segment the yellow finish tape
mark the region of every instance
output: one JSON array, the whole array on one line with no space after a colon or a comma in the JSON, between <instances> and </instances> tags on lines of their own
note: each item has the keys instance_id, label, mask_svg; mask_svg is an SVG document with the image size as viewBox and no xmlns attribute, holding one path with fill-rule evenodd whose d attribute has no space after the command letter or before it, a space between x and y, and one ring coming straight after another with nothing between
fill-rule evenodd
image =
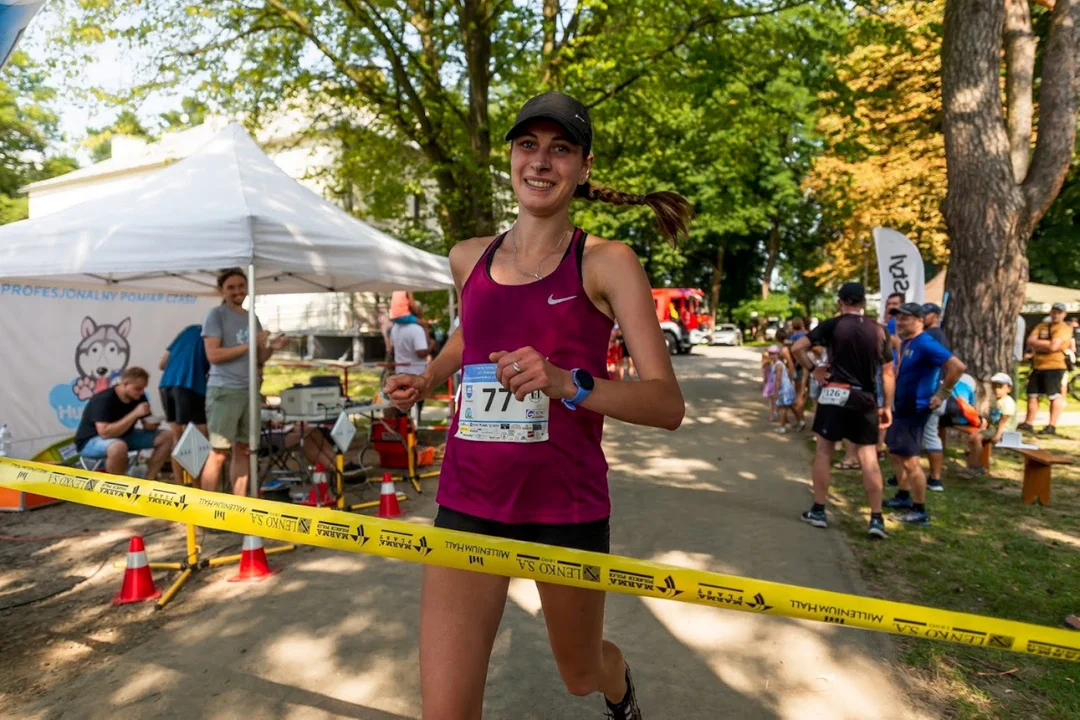
<instances>
[{"instance_id":1,"label":"yellow finish tape","mask_svg":"<svg viewBox=\"0 0 1080 720\"><path fill-rule=\"evenodd\" d=\"M272 501L214 493L187 487L37 463L0 458L0 486L106 509L285 541L479 572L678 601L761 614L799 618L864 629L1012 651L1080 663L1080 634L1071 631L945 610L690 569L624 557L497 538L321 508L288 505Z\"/></svg>"}]
</instances>

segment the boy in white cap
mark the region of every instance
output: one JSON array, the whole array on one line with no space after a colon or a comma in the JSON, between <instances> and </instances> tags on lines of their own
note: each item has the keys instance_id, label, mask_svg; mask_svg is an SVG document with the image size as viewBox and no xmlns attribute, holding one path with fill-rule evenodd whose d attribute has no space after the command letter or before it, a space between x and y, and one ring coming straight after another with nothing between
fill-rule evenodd
<instances>
[{"instance_id":1,"label":"boy in white cap","mask_svg":"<svg viewBox=\"0 0 1080 720\"><path fill-rule=\"evenodd\" d=\"M970 434L969 468L966 474L973 475L985 474L989 469L982 466L982 447L985 442L996 444L1001 442L1003 433L1015 429L1017 421L1017 410L1016 401L1011 397L1012 379L1008 373L1000 372L991 377L994 398L991 402L989 424L983 432Z\"/></svg>"}]
</instances>

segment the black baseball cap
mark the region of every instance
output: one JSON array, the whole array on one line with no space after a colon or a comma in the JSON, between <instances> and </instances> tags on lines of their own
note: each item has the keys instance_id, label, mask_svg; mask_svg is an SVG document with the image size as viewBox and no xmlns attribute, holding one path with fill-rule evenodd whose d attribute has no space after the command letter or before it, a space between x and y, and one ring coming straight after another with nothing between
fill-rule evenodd
<instances>
[{"instance_id":1,"label":"black baseball cap","mask_svg":"<svg viewBox=\"0 0 1080 720\"><path fill-rule=\"evenodd\" d=\"M863 303L866 297L865 288L861 283L855 282L844 283L838 293L838 298L847 305L857 305Z\"/></svg>"},{"instance_id":2,"label":"black baseball cap","mask_svg":"<svg viewBox=\"0 0 1080 720\"><path fill-rule=\"evenodd\" d=\"M924 315L929 314L936 314L941 315L942 311L941 307L935 303L926 303L922 305L922 310Z\"/></svg>"},{"instance_id":3,"label":"black baseball cap","mask_svg":"<svg viewBox=\"0 0 1080 720\"><path fill-rule=\"evenodd\" d=\"M557 91L550 91L529 99L521 108L512 127L504 138L508 142L523 134L524 126L533 121L541 119L554 121L565 129L570 140L582 147L586 156L590 153L593 135L591 121L586 107L575 98Z\"/></svg>"},{"instance_id":4,"label":"black baseball cap","mask_svg":"<svg viewBox=\"0 0 1080 720\"><path fill-rule=\"evenodd\" d=\"M907 315L921 319L924 317L924 311L923 306L918 303L910 302L901 305L898 309L898 314Z\"/></svg>"}]
</instances>

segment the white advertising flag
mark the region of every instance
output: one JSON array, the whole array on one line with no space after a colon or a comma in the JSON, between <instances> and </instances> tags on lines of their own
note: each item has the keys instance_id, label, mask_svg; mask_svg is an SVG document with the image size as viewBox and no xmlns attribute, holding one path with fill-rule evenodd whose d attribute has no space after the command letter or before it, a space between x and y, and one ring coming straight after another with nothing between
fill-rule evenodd
<instances>
[{"instance_id":1,"label":"white advertising flag","mask_svg":"<svg viewBox=\"0 0 1080 720\"><path fill-rule=\"evenodd\" d=\"M881 306L878 310L883 317L886 300L890 294L898 292L905 294L905 302L914 302L923 303L925 299L925 282L923 261L916 246L903 234L890 228L876 227L873 231L880 276Z\"/></svg>"}]
</instances>

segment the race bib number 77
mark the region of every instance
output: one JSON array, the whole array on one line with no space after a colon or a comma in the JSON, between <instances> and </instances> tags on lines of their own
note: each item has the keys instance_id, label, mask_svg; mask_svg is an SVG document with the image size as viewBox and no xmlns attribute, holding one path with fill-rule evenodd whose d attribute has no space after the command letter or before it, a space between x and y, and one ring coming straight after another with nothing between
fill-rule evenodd
<instances>
[{"instance_id":1,"label":"race bib number 77","mask_svg":"<svg viewBox=\"0 0 1080 720\"><path fill-rule=\"evenodd\" d=\"M522 401L518 401L511 392L498 383L495 373L496 365L490 363L469 365L464 368L457 434L458 438L474 441L530 443L547 441L550 399L540 391L533 392Z\"/></svg>"}]
</instances>

